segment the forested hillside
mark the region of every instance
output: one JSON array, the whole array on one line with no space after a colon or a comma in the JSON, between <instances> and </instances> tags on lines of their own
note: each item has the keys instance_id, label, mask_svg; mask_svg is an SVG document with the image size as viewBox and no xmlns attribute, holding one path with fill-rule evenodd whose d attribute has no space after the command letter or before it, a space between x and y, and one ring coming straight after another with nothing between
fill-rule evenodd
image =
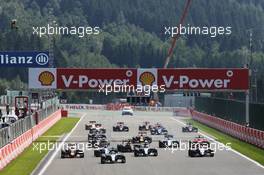
<instances>
[{"instance_id":1,"label":"forested hillside","mask_svg":"<svg viewBox=\"0 0 264 175\"><path fill-rule=\"evenodd\" d=\"M9 50L48 50L48 38L32 35L32 26L45 26L51 21L56 21L59 25L66 26L99 26L102 32L97 36L88 36L81 38L77 36L54 36L54 43L53 41L55 63L57 67L162 67L170 44L170 36L164 35L164 26L177 26L180 16L182 13L185 1L183 0L44 0L0 0L0 50L4 51ZM264 0L193 0L192 4L186 19L185 24L196 26L232 26L232 34L228 36L218 36L213 38L209 36L192 35L181 37L178 42L171 61L168 67L241 67L250 61L251 67L258 70L259 84L264 75ZM5 83L0 83L3 90L10 79L16 78L26 82L27 76L26 71L22 69L6 68L1 68L0 78L9 80ZM18 30L11 30L9 22L13 19L17 19ZM250 54L249 39L250 30L253 33L252 38L252 55Z\"/></svg>"}]
</instances>

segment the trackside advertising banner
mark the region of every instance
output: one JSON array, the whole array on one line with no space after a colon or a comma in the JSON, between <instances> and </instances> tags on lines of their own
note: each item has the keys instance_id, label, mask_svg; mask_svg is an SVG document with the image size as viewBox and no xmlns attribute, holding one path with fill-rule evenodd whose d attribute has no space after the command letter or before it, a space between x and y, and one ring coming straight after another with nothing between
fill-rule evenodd
<instances>
[{"instance_id":1,"label":"trackside advertising banner","mask_svg":"<svg viewBox=\"0 0 264 175\"><path fill-rule=\"evenodd\" d=\"M162 86L167 90L204 90L208 91L215 90L230 90L241 91L249 89L249 69L238 69L234 68L226 69L152 69L113 69L86 69L56 68L58 69L50 68L43 69L29 68L29 88L34 89L50 89L81 90L98 89L107 85L118 85L123 86L128 85L137 87L139 85L143 86L147 85L151 86L155 85Z\"/></svg>"},{"instance_id":2,"label":"trackside advertising banner","mask_svg":"<svg viewBox=\"0 0 264 175\"><path fill-rule=\"evenodd\" d=\"M48 67L49 65L49 52L37 52L19 51L9 52L11 51L5 52L1 52L0 50L0 67Z\"/></svg>"},{"instance_id":3,"label":"trackside advertising banner","mask_svg":"<svg viewBox=\"0 0 264 175\"><path fill-rule=\"evenodd\" d=\"M158 80L159 84L164 84L167 89L174 90L172 89L195 90L247 90L249 87L249 69L158 69Z\"/></svg>"},{"instance_id":4,"label":"trackside advertising banner","mask_svg":"<svg viewBox=\"0 0 264 175\"><path fill-rule=\"evenodd\" d=\"M137 75L136 69L57 69L57 88L60 89L98 89L107 85L114 85L112 84L121 85L135 85L136 83L136 73Z\"/></svg>"}]
</instances>

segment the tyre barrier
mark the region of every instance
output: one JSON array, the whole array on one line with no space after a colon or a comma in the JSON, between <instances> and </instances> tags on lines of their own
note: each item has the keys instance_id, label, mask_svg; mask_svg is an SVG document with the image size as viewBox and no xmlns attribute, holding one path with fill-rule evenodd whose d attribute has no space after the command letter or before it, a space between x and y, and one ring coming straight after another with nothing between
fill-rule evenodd
<instances>
[{"instance_id":1,"label":"tyre barrier","mask_svg":"<svg viewBox=\"0 0 264 175\"><path fill-rule=\"evenodd\" d=\"M58 110L45 119L40 122L29 130L24 133L13 140L8 144L1 148L0 149L0 170L1 170L21 153L34 141L45 132L58 121L61 117L61 110Z\"/></svg>"},{"instance_id":2,"label":"tyre barrier","mask_svg":"<svg viewBox=\"0 0 264 175\"><path fill-rule=\"evenodd\" d=\"M264 149L264 131L259 130L245 126L229 121L213 116L203 113L194 110L190 110L192 118L197 121L216 129L222 132L232 136L248 143L252 144L256 146Z\"/></svg>"}]
</instances>

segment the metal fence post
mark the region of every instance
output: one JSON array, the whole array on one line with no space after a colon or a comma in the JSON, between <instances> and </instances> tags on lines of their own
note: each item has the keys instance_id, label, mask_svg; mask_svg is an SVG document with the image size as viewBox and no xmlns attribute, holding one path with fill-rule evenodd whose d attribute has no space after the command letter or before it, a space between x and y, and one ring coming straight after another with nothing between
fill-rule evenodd
<instances>
[{"instance_id":1,"label":"metal fence post","mask_svg":"<svg viewBox=\"0 0 264 175\"><path fill-rule=\"evenodd\" d=\"M249 117L249 91L248 89L245 93L246 97L246 104L245 102L246 106L246 115L245 113L246 119L246 123L248 126L250 122Z\"/></svg>"}]
</instances>

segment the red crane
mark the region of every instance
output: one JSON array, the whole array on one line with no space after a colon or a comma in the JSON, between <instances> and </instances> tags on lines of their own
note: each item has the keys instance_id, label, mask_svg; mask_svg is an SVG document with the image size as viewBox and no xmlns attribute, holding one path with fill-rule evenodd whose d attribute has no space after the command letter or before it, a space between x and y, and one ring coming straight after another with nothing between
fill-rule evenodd
<instances>
[{"instance_id":1,"label":"red crane","mask_svg":"<svg viewBox=\"0 0 264 175\"><path fill-rule=\"evenodd\" d=\"M177 41L180 35L179 32L174 36L173 35L171 46L168 51L168 54L165 61L164 68L167 68L168 65L171 57L173 53L173 51L176 45L176 41ZM178 27L179 28L180 26L181 24L182 26L186 17L191 4L191 1L193 0L186 0L186 1L183 13L180 19L180 21Z\"/></svg>"}]
</instances>

